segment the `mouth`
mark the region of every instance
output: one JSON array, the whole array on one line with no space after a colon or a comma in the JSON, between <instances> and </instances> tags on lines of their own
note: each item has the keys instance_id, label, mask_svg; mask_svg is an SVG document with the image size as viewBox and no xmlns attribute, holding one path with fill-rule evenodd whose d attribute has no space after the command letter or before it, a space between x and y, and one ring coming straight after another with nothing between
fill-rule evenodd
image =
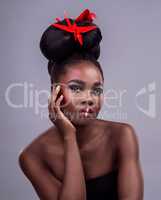
<instances>
[{"instance_id":1,"label":"mouth","mask_svg":"<svg viewBox=\"0 0 161 200\"><path fill-rule=\"evenodd\" d=\"M93 117L92 113L84 112L80 112L80 117L87 118L92 118Z\"/></svg>"},{"instance_id":2,"label":"mouth","mask_svg":"<svg viewBox=\"0 0 161 200\"><path fill-rule=\"evenodd\" d=\"M82 110L81 108L79 112L81 116L86 117L92 117L93 116L95 112L94 109L88 108L83 108Z\"/></svg>"},{"instance_id":3,"label":"mouth","mask_svg":"<svg viewBox=\"0 0 161 200\"><path fill-rule=\"evenodd\" d=\"M83 108L79 110L81 111L80 112L90 113L94 113L96 111L94 109L90 108Z\"/></svg>"}]
</instances>

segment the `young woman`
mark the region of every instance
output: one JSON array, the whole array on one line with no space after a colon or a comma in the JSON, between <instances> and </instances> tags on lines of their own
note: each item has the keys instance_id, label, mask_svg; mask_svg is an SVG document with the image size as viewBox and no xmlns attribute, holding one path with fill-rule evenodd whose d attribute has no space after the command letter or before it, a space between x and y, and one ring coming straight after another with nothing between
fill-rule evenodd
<instances>
[{"instance_id":1,"label":"young woman","mask_svg":"<svg viewBox=\"0 0 161 200\"><path fill-rule=\"evenodd\" d=\"M99 63L97 60L100 54L100 42L102 38L101 32L98 26L92 22L95 15L86 9L75 20L67 18L61 21L57 18L58 22L49 26L42 35L40 42L40 48L43 54L49 61L48 66L48 70L51 80L51 98L49 98L49 118L54 125L42 133L27 146L19 156L19 164L22 170L33 186L37 194L41 200L138 200L143 200L143 176L140 163L138 139L134 129L130 124L105 120L97 119L97 116L101 108L103 101L103 89L104 79L103 72Z\"/></svg>"}]
</instances>

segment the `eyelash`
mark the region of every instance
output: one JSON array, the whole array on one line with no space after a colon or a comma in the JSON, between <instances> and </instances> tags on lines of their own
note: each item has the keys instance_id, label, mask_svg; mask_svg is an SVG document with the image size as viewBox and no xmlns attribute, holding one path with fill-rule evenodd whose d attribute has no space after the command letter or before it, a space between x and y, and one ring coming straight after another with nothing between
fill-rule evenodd
<instances>
[{"instance_id":1,"label":"eyelash","mask_svg":"<svg viewBox=\"0 0 161 200\"><path fill-rule=\"evenodd\" d=\"M103 93L103 89L101 88L96 88L96 90L100 92L99 93L98 95L102 94Z\"/></svg>"},{"instance_id":2,"label":"eyelash","mask_svg":"<svg viewBox=\"0 0 161 200\"><path fill-rule=\"evenodd\" d=\"M76 91L74 90L79 88L80 90L80 88L83 89L81 88L82 87L76 86L72 85L74 86L69 86L71 90Z\"/></svg>"},{"instance_id":3,"label":"eyelash","mask_svg":"<svg viewBox=\"0 0 161 200\"><path fill-rule=\"evenodd\" d=\"M73 86L75 85L71 86L70 85L70 89L74 91L75 93L76 90L74 89L78 89L82 90L83 89L79 86ZM101 88L96 88L95 90L99 91L99 95L103 93L103 89Z\"/></svg>"}]
</instances>

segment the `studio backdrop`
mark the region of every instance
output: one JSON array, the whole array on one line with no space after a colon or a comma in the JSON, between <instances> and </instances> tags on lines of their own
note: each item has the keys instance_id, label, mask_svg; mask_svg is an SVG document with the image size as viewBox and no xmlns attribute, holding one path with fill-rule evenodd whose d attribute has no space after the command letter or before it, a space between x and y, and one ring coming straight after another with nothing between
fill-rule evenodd
<instances>
[{"instance_id":1,"label":"studio backdrop","mask_svg":"<svg viewBox=\"0 0 161 200\"><path fill-rule=\"evenodd\" d=\"M149 0L145 1L141 0L119 0L115 1L111 0L48 0L44 1L40 0L32 1L16 0L12 1L6 0L0 2L0 59L1 63L0 84L1 126L0 135L0 200L39 200L31 184L21 171L18 164L18 157L22 149L27 145L35 138L52 125L48 117L47 101L50 90L50 81L47 69L47 61L42 55L39 48L39 43L42 33L48 25L54 22L56 17L64 18L64 10L71 17L75 17L87 7L98 15L95 21L101 29L103 37L101 43L101 52L99 60L103 70L105 78L105 92L107 92L107 98L99 114L98 118L115 121L126 122L132 124L135 129L139 139L140 154L144 177L144 200L159 200L161 197L160 185L161 187L161 161L160 157L161 145L161 121L160 117L161 111L160 99L161 85L160 71L161 65L161 2L157 0Z\"/></svg>"}]
</instances>

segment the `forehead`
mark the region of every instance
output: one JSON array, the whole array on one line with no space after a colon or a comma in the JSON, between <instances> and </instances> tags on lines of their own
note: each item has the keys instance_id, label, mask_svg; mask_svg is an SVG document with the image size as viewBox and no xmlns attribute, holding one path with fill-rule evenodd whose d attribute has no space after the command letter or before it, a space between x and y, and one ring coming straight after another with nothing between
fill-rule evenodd
<instances>
[{"instance_id":1,"label":"forehead","mask_svg":"<svg viewBox=\"0 0 161 200\"><path fill-rule=\"evenodd\" d=\"M84 62L77 64L74 66L71 65L66 72L65 76L63 76L63 80L61 80L65 83L66 83L71 80L74 79L79 79L83 81L89 83L87 84L92 84L97 81L101 82L103 85L103 82L101 74L99 70L95 65L89 62Z\"/></svg>"}]
</instances>

